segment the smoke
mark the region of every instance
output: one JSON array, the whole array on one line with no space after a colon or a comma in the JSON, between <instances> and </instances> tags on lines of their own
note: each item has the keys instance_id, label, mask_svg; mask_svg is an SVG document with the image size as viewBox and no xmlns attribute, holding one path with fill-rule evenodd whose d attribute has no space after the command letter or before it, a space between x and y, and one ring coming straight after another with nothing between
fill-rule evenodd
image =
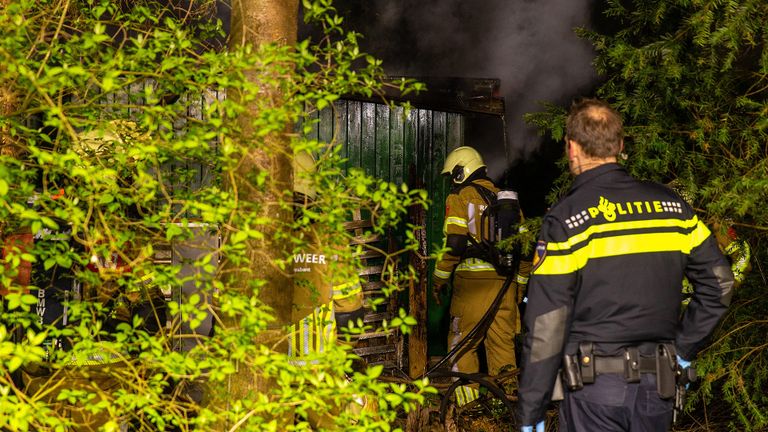
<instances>
[{"instance_id":1,"label":"smoke","mask_svg":"<svg viewBox=\"0 0 768 432\"><path fill-rule=\"evenodd\" d=\"M574 97L591 88L598 79L591 65L594 54L590 42L577 38L573 28L590 26L592 0L488 0L478 1L456 0L337 0L335 4L349 26L363 35L362 48L383 60L385 71L390 75L442 77L497 78L501 79L501 92L506 104L507 141L505 150L496 145L481 150L487 159L503 164L505 156L509 164L523 161L534 156L542 141L536 130L526 125L523 119L525 113L540 110L542 100L566 105ZM505 168L489 166L489 172Z\"/></svg>"}]
</instances>

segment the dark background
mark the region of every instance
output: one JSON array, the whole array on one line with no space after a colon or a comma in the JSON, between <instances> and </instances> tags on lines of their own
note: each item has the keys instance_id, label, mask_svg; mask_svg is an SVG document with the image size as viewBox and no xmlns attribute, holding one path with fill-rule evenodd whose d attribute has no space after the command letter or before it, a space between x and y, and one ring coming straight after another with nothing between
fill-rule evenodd
<instances>
[{"instance_id":1,"label":"dark background","mask_svg":"<svg viewBox=\"0 0 768 432\"><path fill-rule=\"evenodd\" d=\"M524 211L530 216L541 216L548 206L545 197L560 172L554 162L563 155L563 145L542 137L536 129L524 123L523 114L543 110L542 101L567 106L575 97L592 95L599 80L591 64L594 54L591 44L575 35L574 29L578 27L592 28L605 26L599 9L602 3L596 0L336 0L332 3L345 20L344 27L362 34L361 50L382 60L385 72L391 76L428 77L492 78L501 80L500 95L505 101L505 117L476 114L466 116L465 142L479 150L487 163L489 175L498 182L518 190ZM229 0L218 0L215 14L229 27L230 9ZM305 25L300 17L299 40L313 36L318 31Z\"/></svg>"},{"instance_id":2,"label":"dark background","mask_svg":"<svg viewBox=\"0 0 768 432\"><path fill-rule=\"evenodd\" d=\"M547 206L545 196L559 172L554 163L563 153L562 143L554 143L541 137L536 129L525 124L523 117L525 113L540 110L544 101L567 106L574 97L591 95L598 80L591 64L594 54L590 43L577 37L574 32L575 27L591 27L595 20L594 0L337 0L333 3L345 20L345 28L362 33L361 49L383 60L384 71L391 76L488 78L501 79L500 96L504 97L506 110L504 118L484 115L466 116L466 143L478 149L485 158L491 178L519 190L525 213L532 216L543 214ZM310 30L301 26L299 39L310 34Z\"/></svg>"}]
</instances>

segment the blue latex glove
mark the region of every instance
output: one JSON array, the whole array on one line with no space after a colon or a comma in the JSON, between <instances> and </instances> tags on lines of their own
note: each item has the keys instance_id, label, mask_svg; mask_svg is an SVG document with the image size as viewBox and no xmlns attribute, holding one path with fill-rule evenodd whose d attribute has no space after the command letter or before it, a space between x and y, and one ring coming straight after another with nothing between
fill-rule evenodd
<instances>
[{"instance_id":1,"label":"blue latex glove","mask_svg":"<svg viewBox=\"0 0 768 432\"><path fill-rule=\"evenodd\" d=\"M536 432L545 432L545 425L544 421L540 421L540 422L536 424L535 431ZM521 428L521 432L534 432L533 426L522 426Z\"/></svg>"},{"instance_id":2,"label":"blue latex glove","mask_svg":"<svg viewBox=\"0 0 768 432\"><path fill-rule=\"evenodd\" d=\"M676 355L677 362L680 367L684 370L690 367L692 362L685 360L678 355ZM690 383L686 383L685 385L685 389L688 390L690 385Z\"/></svg>"}]
</instances>

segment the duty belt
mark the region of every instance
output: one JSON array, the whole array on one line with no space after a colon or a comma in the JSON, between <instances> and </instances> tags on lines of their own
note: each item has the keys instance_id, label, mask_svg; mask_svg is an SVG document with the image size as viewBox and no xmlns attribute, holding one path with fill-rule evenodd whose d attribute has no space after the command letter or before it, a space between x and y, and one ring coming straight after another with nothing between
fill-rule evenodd
<instances>
[{"instance_id":1,"label":"duty belt","mask_svg":"<svg viewBox=\"0 0 768 432\"><path fill-rule=\"evenodd\" d=\"M599 356L594 356L594 366L596 374L623 374L625 373L628 360L624 357L620 356L613 356L609 357ZM641 373L656 373L656 359L653 357L645 357L641 356L629 365L634 371Z\"/></svg>"},{"instance_id":2,"label":"duty belt","mask_svg":"<svg viewBox=\"0 0 768 432\"><path fill-rule=\"evenodd\" d=\"M630 383L640 382L642 373L658 374L658 357L641 356L638 346L626 347L622 356L602 356L594 354L592 342L579 342L578 354L567 354L563 356L562 378L567 388L572 391L580 390L584 385L595 383L597 375L614 374L623 376L626 381Z\"/></svg>"}]
</instances>

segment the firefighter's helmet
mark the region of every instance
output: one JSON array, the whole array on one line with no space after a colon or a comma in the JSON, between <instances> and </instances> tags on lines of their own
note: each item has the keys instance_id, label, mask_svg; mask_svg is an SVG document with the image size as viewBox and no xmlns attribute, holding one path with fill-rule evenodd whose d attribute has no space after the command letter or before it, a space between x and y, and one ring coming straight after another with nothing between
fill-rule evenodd
<instances>
[{"instance_id":1,"label":"firefighter's helmet","mask_svg":"<svg viewBox=\"0 0 768 432\"><path fill-rule=\"evenodd\" d=\"M316 167L316 160L309 152L303 151L295 153L293 160L293 189L294 193L299 193L310 199L314 200L316 197L316 189L312 181L311 176L315 173Z\"/></svg>"},{"instance_id":2,"label":"firefighter's helmet","mask_svg":"<svg viewBox=\"0 0 768 432\"><path fill-rule=\"evenodd\" d=\"M79 134L78 139L73 148L75 152L82 156L96 157L102 159L114 154L127 152L131 141L136 140L145 140L148 136L142 133L136 123L132 121L122 120L112 120L102 124L97 127Z\"/></svg>"},{"instance_id":3,"label":"firefighter's helmet","mask_svg":"<svg viewBox=\"0 0 768 432\"><path fill-rule=\"evenodd\" d=\"M486 166L480 154L474 148L467 146L462 146L453 150L446 158L444 166L441 174L449 174L455 184L461 184L477 170Z\"/></svg>"}]
</instances>

